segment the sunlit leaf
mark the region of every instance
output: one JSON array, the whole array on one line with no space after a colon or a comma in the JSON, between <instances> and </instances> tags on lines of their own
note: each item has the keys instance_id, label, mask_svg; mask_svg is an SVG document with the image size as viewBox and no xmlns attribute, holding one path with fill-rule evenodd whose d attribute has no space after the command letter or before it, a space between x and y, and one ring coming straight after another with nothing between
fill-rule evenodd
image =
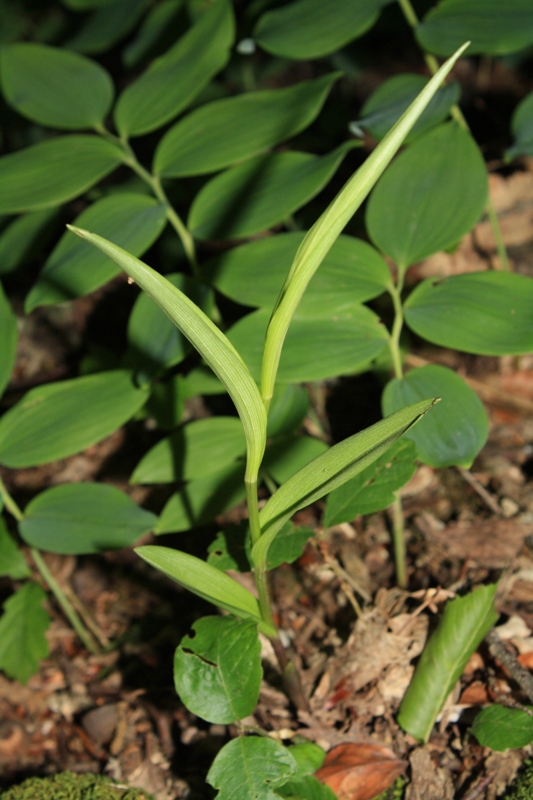
<instances>
[{"instance_id":1,"label":"sunlit leaf","mask_svg":"<svg viewBox=\"0 0 533 800\"><path fill-rule=\"evenodd\" d=\"M501 752L513 748L525 748L533 741L533 715L525 710L514 708L509 708L496 704L483 709L477 715L471 728L471 732L482 746ZM533 711L533 708L529 707L528 711Z\"/></svg>"},{"instance_id":2,"label":"sunlit leaf","mask_svg":"<svg viewBox=\"0 0 533 800\"><path fill-rule=\"evenodd\" d=\"M279 796L274 788L286 782L296 772L296 764L289 750L271 738L242 736L229 742L218 753L207 775L207 782L219 791L216 796L217 800L277 800Z\"/></svg>"}]
</instances>

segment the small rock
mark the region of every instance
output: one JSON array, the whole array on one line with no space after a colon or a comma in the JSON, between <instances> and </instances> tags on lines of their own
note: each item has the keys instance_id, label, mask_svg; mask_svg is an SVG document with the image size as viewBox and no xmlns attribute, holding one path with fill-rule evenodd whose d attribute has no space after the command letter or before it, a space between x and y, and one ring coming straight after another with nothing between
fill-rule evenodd
<instances>
[{"instance_id":1,"label":"small rock","mask_svg":"<svg viewBox=\"0 0 533 800\"><path fill-rule=\"evenodd\" d=\"M82 722L83 728L93 742L101 746L109 742L112 738L118 722L118 714L116 704L108 704L94 708L83 715Z\"/></svg>"}]
</instances>

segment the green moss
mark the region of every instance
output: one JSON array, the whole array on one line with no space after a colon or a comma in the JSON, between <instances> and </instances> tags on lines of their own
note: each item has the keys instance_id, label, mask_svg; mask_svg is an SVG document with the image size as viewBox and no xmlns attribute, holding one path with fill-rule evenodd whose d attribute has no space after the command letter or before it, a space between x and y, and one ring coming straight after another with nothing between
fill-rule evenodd
<instances>
[{"instance_id":1,"label":"green moss","mask_svg":"<svg viewBox=\"0 0 533 800\"><path fill-rule=\"evenodd\" d=\"M504 796L505 800L531 800L533 797L533 762L528 761L513 783L510 789Z\"/></svg>"},{"instance_id":2,"label":"green moss","mask_svg":"<svg viewBox=\"0 0 533 800\"><path fill-rule=\"evenodd\" d=\"M127 787L122 782L117 783L104 776L91 774L77 774L69 772L64 772L45 778L30 778L19 785L11 788L0 794L0 800L155 800L153 796L144 791Z\"/></svg>"}]
</instances>

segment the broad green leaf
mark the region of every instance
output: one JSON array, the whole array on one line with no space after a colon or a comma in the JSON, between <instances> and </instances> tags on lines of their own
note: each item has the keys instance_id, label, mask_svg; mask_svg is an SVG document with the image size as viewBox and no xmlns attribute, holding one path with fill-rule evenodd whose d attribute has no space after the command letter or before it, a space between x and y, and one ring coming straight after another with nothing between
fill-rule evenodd
<instances>
[{"instance_id":1,"label":"broad green leaf","mask_svg":"<svg viewBox=\"0 0 533 800\"><path fill-rule=\"evenodd\" d=\"M351 125L352 129L364 128L377 140L381 140L414 100L427 83L429 78L414 74L401 74L384 81L370 96L365 102L360 112L360 118ZM451 107L459 101L460 93L460 87L457 82L453 82L439 89L404 140L406 144L411 141L417 136L441 122L447 117Z\"/></svg>"},{"instance_id":2,"label":"broad green leaf","mask_svg":"<svg viewBox=\"0 0 533 800\"><path fill-rule=\"evenodd\" d=\"M6 101L22 115L42 125L55 128L78 129L101 127L111 106L114 91L110 76L98 63L64 49L33 43L18 43L1 48L0 61L2 90Z\"/></svg>"},{"instance_id":3,"label":"broad green leaf","mask_svg":"<svg viewBox=\"0 0 533 800\"><path fill-rule=\"evenodd\" d=\"M518 156L533 156L533 92L531 92L521 101L515 110L511 122L511 127L514 138L514 144L506 151L505 156L506 160L509 161Z\"/></svg>"},{"instance_id":4,"label":"broad green leaf","mask_svg":"<svg viewBox=\"0 0 533 800\"><path fill-rule=\"evenodd\" d=\"M224 386L208 367L204 366L200 366L192 370L187 375L182 377L182 383L184 395L187 399L194 397L199 394L204 395L216 395L225 393Z\"/></svg>"},{"instance_id":5,"label":"broad green leaf","mask_svg":"<svg viewBox=\"0 0 533 800\"><path fill-rule=\"evenodd\" d=\"M162 0L148 12L133 39L122 51L122 60L125 66L131 68L136 66L148 56L158 42L168 31L170 27L174 28L176 16L183 4L183 0Z\"/></svg>"},{"instance_id":6,"label":"broad green leaf","mask_svg":"<svg viewBox=\"0 0 533 800\"><path fill-rule=\"evenodd\" d=\"M134 28L149 4L149 0L114 0L95 10L74 36L66 42L64 46L72 50L88 54L97 54L105 52L122 39Z\"/></svg>"},{"instance_id":7,"label":"broad green leaf","mask_svg":"<svg viewBox=\"0 0 533 800\"><path fill-rule=\"evenodd\" d=\"M304 60L322 57L340 49L349 42L363 35L376 21L382 6L391 0L336 0L333 8L321 0L294 0L284 6L265 13L260 19L253 32L254 37L262 48L275 55L292 59Z\"/></svg>"},{"instance_id":8,"label":"broad green leaf","mask_svg":"<svg viewBox=\"0 0 533 800\"><path fill-rule=\"evenodd\" d=\"M172 321L148 295L141 293L135 303L129 318L127 333L129 348L125 358L126 365L148 376L156 375L165 369L180 363L191 350L190 343ZM193 279L180 273L166 274L166 279L192 300L209 316L213 303L213 292Z\"/></svg>"},{"instance_id":9,"label":"broad green leaf","mask_svg":"<svg viewBox=\"0 0 533 800\"><path fill-rule=\"evenodd\" d=\"M287 782L281 787L277 789L278 795L287 800L337 800L337 796L329 786L322 784L319 780L309 774L308 776L296 778ZM292 751L293 747L289 749Z\"/></svg>"},{"instance_id":10,"label":"broad green leaf","mask_svg":"<svg viewBox=\"0 0 533 800\"><path fill-rule=\"evenodd\" d=\"M261 645L257 631L257 623L249 619L236 619L232 617L204 617L193 624L193 636L184 636L175 652L174 663L174 678L176 691L189 711L207 721L216 724L227 724L243 719L253 713L258 701L263 671L261 665Z\"/></svg>"},{"instance_id":11,"label":"broad green leaf","mask_svg":"<svg viewBox=\"0 0 533 800\"><path fill-rule=\"evenodd\" d=\"M322 767L326 754L322 748L313 742L304 742L290 746L290 752L297 764L297 775L303 777L312 774Z\"/></svg>"},{"instance_id":12,"label":"broad green leaf","mask_svg":"<svg viewBox=\"0 0 533 800\"><path fill-rule=\"evenodd\" d=\"M287 781L296 771L296 764L289 750L272 739L261 737L247 737L241 736L225 745L218 753L207 775L207 783L219 790L215 800L279 800L279 796L274 789Z\"/></svg>"},{"instance_id":13,"label":"broad green leaf","mask_svg":"<svg viewBox=\"0 0 533 800\"><path fill-rule=\"evenodd\" d=\"M149 415L155 419L158 427L164 430L171 430L177 427L182 420L185 408L185 398L184 379L182 375L174 375L166 379L154 382L152 386L152 392L146 406L146 410Z\"/></svg>"},{"instance_id":14,"label":"broad green leaf","mask_svg":"<svg viewBox=\"0 0 533 800\"><path fill-rule=\"evenodd\" d=\"M533 740L533 716L525 711L513 708L509 708L499 705L493 705L481 710L474 720L471 731L481 745L502 752L508 749L527 747Z\"/></svg>"},{"instance_id":15,"label":"broad green leaf","mask_svg":"<svg viewBox=\"0 0 533 800\"><path fill-rule=\"evenodd\" d=\"M430 365L409 371L403 379L393 379L386 385L382 398L383 413L389 414L406 405L428 396L440 397L441 401L433 411L412 430L405 436L416 444L417 457L423 462L434 467L458 465L468 468L487 441L488 433L488 419L483 404L475 393L457 374L447 367L436 365Z\"/></svg>"},{"instance_id":16,"label":"broad green leaf","mask_svg":"<svg viewBox=\"0 0 533 800\"><path fill-rule=\"evenodd\" d=\"M362 203L439 87L467 45L465 45L442 66L390 132L343 188L306 235L295 257L269 324L265 342L261 381L261 394L267 408L272 396L284 341L293 316L310 280L347 223Z\"/></svg>"},{"instance_id":17,"label":"broad green leaf","mask_svg":"<svg viewBox=\"0 0 533 800\"><path fill-rule=\"evenodd\" d=\"M236 407L242 422L247 443L247 478L252 480L257 473L264 451L266 435L266 412L255 382L246 367L241 357L221 331L213 323L191 300L157 272L115 245L99 236L77 228L71 229L82 238L88 241L115 261L162 309L189 340L223 383Z\"/></svg>"},{"instance_id":18,"label":"broad green leaf","mask_svg":"<svg viewBox=\"0 0 533 800\"><path fill-rule=\"evenodd\" d=\"M9 273L25 260L36 240L41 237L43 229L51 222L57 213L57 208L52 208L34 212L18 217L7 225L0 233L0 275Z\"/></svg>"},{"instance_id":19,"label":"broad green leaf","mask_svg":"<svg viewBox=\"0 0 533 800\"><path fill-rule=\"evenodd\" d=\"M435 404L435 400L424 400L404 408L357 434L335 445L312 461L283 484L262 508L259 515L262 535L251 551L256 569L266 566L268 550L273 540L288 519L299 510L309 505L348 481L371 464L392 446L400 436L406 433Z\"/></svg>"},{"instance_id":20,"label":"broad green leaf","mask_svg":"<svg viewBox=\"0 0 533 800\"><path fill-rule=\"evenodd\" d=\"M250 533L247 521L238 525L230 526L219 532L214 540L208 548L208 555L207 562L221 571L234 570L240 572L246 572L252 570ZM274 569L284 563L292 563L300 557L309 539L315 535L315 531L308 527L294 525L289 521L274 540L268 552L267 565L268 570Z\"/></svg>"},{"instance_id":21,"label":"broad green leaf","mask_svg":"<svg viewBox=\"0 0 533 800\"><path fill-rule=\"evenodd\" d=\"M14 580L25 578L31 576L31 571L23 555L22 551L18 546L10 534L5 523L4 519L0 516L0 576L6 576Z\"/></svg>"},{"instance_id":22,"label":"broad green leaf","mask_svg":"<svg viewBox=\"0 0 533 800\"><path fill-rule=\"evenodd\" d=\"M400 267L405 268L440 250L456 244L478 221L486 204L488 193L487 171L479 149L469 133L465 132L456 122L450 122L431 131L420 138L398 157L378 183L371 195L366 212L366 225L372 241Z\"/></svg>"},{"instance_id":23,"label":"broad green leaf","mask_svg":"<svg viewBox=\"0 0 533 800\"><path fill-rule=\"evenodd\" d=\"M245 496L244 475L244 464L238 463L229 465L204 477L193 480L188 483L178 492L171 496L164 507L154 533L159 534L185 531L205 524L211 521L218 515L228 510L243 500Z\"/></svg>"},{"instance_id":24,"label":"broad green leaf","mask_svg":"<svg viewBox=\"0 0 533 800\"><path fill-rule=\"evenodd\" d=\"M40 660L48 656L49 646L45 634L50 624L50 617L42 605L47 595L36 582L28 581L14 594L9 597L3 604L4 613L0 619L0 668L11 678L24 684L38 671Z\"/></svg>"},{"instance_id":25,"label":"broad green leaf","mask_svg":"<svg viewBox=\"0 0 533 800\"><path fill-rule=\"evenodd\" d=\"M471 40L469 55L482 54L501 55L522 50L530 45L533 38L533 7L530 0L490 0L443 0L430 9L416 30L416 37L423 48L440 55L448 56L466 39Z\"/></svg>"},{"instance_id":26,"label":"broad green leaf","mask_svg":"<svg viewBox=\"0 0 533 800\"><path fill-rule=\"evenodd\" d=\"M121 271L116 264L104 254L94 248L88 247L83 241L66 231L47 260L36 282L30 291L25 302L26 314L41 305L67 301L94 291ZM121 192L98 200L82 212L75 220L76 225L86 226L123 247L136 256L141 256L157 239L166 225L166 209L153 198L139 194Z\"/></svg>"},{"instance_id":27,"label":"broad green leaf","mask_svg":"<svg viewBox=\"0 0 533 800\"><path fill-rule=\"evenodd\" d=\"M20 213L58 205L80 195L119 166L123 158L121 150L115 145L96 136L88 135L67 135L42 142L0 158L0 213Z\"/></svg>"},{"instance_id":28,"label":"broad green leaf","mask_svg":"<svg viewBox=\"0 0 533 800\"><path fill-rule=\"evenodd\" d=\"M270 444L266 451L260 471L268 473L279 485L283 483L312 460L326 451L329 447L324 441L308 436L291 435Z\"/></svg>"},{"instance_id":29,"label":"broad green leaf","mask_svg":"<svg viewBox=\"0 0 533 800\"><path fill-rule=\"evenodd\" d=\"M448 603L437 628L426 645L401 705L398 720L402 728L418 740L427 742L435 721L452 689L470 658L499 617L494 608L494 600L497 584L479 587L465 597L459 597Z\"/></svg>"},{"instance_id":30,"label":"broad green leaf","mask_svg":"<svg viewBox=\"0 0 533 800\"><path fill-rule=\"evenodd\" d=\"M141 460L135 469L130 479L130 483L163 483L199 479L224 469L245 453L246 445L241 423L237 417L211 417L190 422L182 427L170 436L157 443Z\"/></svg>"},{"instance_id":31,"label":"broad green leaf","mask_svg":"<svg viewBox=\"0 0 533 800\"><path fill-rule=\"evenodd\" d=\"M86 11L114 4L117 0L62 0L64 5L76 11Z\"/></svg>"},{"instance_id":32,"label":"broad green leaf","mask_svg":"<svg viewBox=\"0 0 533 800\"><path fill-rule=\"evenodd\" d=\"M328 527L353 520L360 514L370 514L388 507L394 502L395 492L408 482L416 470L415 458L416 452L413 442L408 441L407 437L400 440L369 467L329 494L324 519L324 526Z\"/></svg>"},{"instance_id":33,"label":"broad green leaf","mask_svg":"<svg viewBox=\"0 0 533 800\"><path fill-rule=\"evenodd\" d=\"M210 8L168 52L153 61L140 77L126 88L118 99L114 116L116 127L123 138L142 135L155 130L171 120L187 106L225 65L229 59L231 47L233 43L235 23L231 6L227 0L217 0Z\"/></svg>"},{"instance_id":34,"label":"broad green leaf","mask_svg":"<svg viewBox=\"0 0 533 800\"><path fill-rule=\"evenodd\" d=\"M388 333L377 315L364 305L354 305L348 310L336 310L324 309L328 316L307 318L296 316L293 320L285 341L278 374L279 382L301 382L321 380L344 374L355 373L367 368L369 362L380 354L386 346ZM261 309L244 317L229 330L228 338L240 353L254 377L259 378L261 371L262 356L266 330L270 319L270 312L266 309Z\"/></svg>"},{"instance_id":35,"label":"broad green leaf","mask_svg":"<svg viewBox=\"0 0 533 800\"><path fill-rule=\"evenodd\" d=\"M10 379L15 362L18 337L17 324L17 320L0 282L0 393L1 396Z\"/></svg>"},{"instance_id":36,"label":"broad green leaf","mask_svg":"<svg viewBox=\"0 0 533 800\"><path fill-rule=\"evenodd\" d=\"M241 618L250 618L259 623L260 630L268 635L273 635L272 629L261 620L259 605L255 597L246 589L227 575L194 556L166 547L147 545L135 549L136 553L148 563L187 589L211 603Z\"/></svg>"},{"instance_id":37,"label":"broad green leaf","mask_svg":"<svg viewBox=\"0 0 533 800\"><path fill-rule=\"evenodd\" d=\"M220 256L206 263L202 268L202 279L210 282L223 294L244 305L272 309L278 298L291 264L304 239L305 233L284 233L254 241L229 250ZM295 313L311 317L325 308L332 310L346 309L382 294L392 282L389 269L383 259L374 248L362 240L350 236L340 235L325 257L320 269L313 276Z\"/></svg>"},{"instance_id":38,"label":"broad green leaf","mask_svg":"<svg viewBox=\"0 0 533 800\"><path fill-rule=\"evenodd\" d=\"M419 284L409 297L405 305L405 319L410 328L420 336L435 344L463 351L484 355L497 355L529 353L533 351L533 281L530 277L516 274L490 271L465 274L442 279L434 278L426 280Z\"/></svg>"},{"instance_id":39,"label":"broad green leaf","mask_svg":"<svg viewBox=\"0 0 533 800\"><path fill-rule=\"evenodd\" d=\"M196 239L243 238L265 230L282 221L314 197L329 182L348 150L358 145L352 141L346 143L327 155L320 157L300 152L287 152L262 156L232 168L210 180L196 196L192 204L188 220L188 227Z\"/></svg>"},{"instance_id":40,"label":"broad green leaf","mask_svg":"<svg viewBox=\"0 0 533 800\"><path fill-rule=\"evenodd\" d=\"M11 468L27 467L50 462L77 453L103 439L131 418L147 400L148 389L134 387L130 372L117 370L49 384L30 391L0 419L0 463Z\"/></svg>"},{"instance_id":41,"label":"broad green leaf","mask_svg":"<svg viewBox=\"0 0 533 800\"><path fill-rule=\"evenodd\" d=\"M211 102L192 112L170 129L161 140L156 150L154 162L154 172L164 177L176 177L214 172L257 155L292 137L308 126L318 115L334 82L338 79L340 73L331 73L317 79L303 82L289 88L246 93L235 97Z\"/></svg>"},{"instance_id":42,"label":"broad green leaf","mask_svg":"<svg viewBox=\"0 0 533 800\"><path fill-rule=\"evenodd\" d=\"M38 549L65 555L82 555L131 546L143 535L153 529L157 522L157 516L141 508L121 491L109 485L94 483L63 484L46 490L37 495L25 509L24 518L19 525L20 535L27 544Z\"/></svg>"},{"instance_id":43,"label":"broad green leaf","mask_svg":"<svg viewBox=\"0 0 533 800\"><path fill-rule=\"evenodd\" d=\"M310 397L305 388L294 384L278 385L275 391L269 410L267 430L267 438L295 432L301 426L310 406Z\"/></svg>"}]
</instances>

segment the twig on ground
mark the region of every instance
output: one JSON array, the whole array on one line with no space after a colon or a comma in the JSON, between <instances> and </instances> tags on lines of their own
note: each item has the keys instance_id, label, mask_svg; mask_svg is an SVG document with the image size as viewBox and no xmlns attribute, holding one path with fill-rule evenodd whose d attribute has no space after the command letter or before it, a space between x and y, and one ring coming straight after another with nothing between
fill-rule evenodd
<instances>
[{"instance_id":1,"label":"twig on ground","mask_svg":"<svg viewBox=\"0 0 533 800\"><path fill-rule=\"evenodd\" d=\"M485 637L488 644L491 655L500 661L523 691L533 704L533 677L526 668L521 665L516 657L505 645L494 628Z\"/></svg>"},{"instance_id":2,"label":"twig on ground","mask_svg":"<svg viewBox=\"0 0 533 800\"><path fill-rule=\"evenodd\" d=\"M485 503L489 509L493 511L497 516L502 516L502 510L496 499L485 489L477 478L468 470L460 466L456 466L456 468L462 477L474 490Z\"/></svg>"}]
</instances>

